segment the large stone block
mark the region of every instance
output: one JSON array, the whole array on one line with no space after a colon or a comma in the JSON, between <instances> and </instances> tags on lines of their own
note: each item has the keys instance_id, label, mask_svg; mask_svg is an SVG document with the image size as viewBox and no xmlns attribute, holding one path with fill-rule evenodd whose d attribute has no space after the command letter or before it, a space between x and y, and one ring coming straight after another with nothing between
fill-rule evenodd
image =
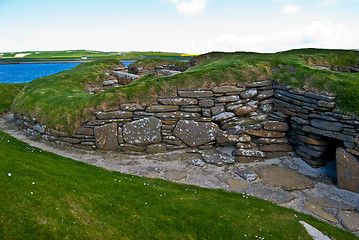
<instances>
[{"instance_id":1,"label":"large stone block","mask_svg":"<svg viewBox=\"0 0 359 240\"><path fill-rule=\"evenodd\" d=\"M288 144L270 144L268 145L263 145L259 146L259 150L263 151L264 152L292 152L294 150L293 146L292 146Z\"/></svg>"},{"instance_id":2,"label":"large stone block","mask_svg":"<svg viewBox=\"0 0 359 240\"><path fill-rule=\"evenodd\" d=\"M264 152L258 150L248 149L236 149L231 153L235 156L239 156L252 157L261 158L265 158L266 156Z\"/></svg>"},{"instance_id":3,"label":"large stone block","mask_svg":"<svg viewBox=\"0 0 359 240\"><path fill-rule=\"evenodd\" d=\"M145 118L125 124L123 128L123 136L125 143L137 145L141 146L146 145L160 143L162 140L161 134L161 130L162 122L158 119L154 117L148 117L150 118Z\"/></svg>"},{"instance_id":4,"label":"large stone block","mask_svg":"<svg viewBox=\"0 0 359 240\"><path fill-rule=\"evenodd\" d=\"M208 91L202 90L200 91L178 91L178 95L181 97L194 98L200 98L209 97L213 97L214 95L212 91Z\"/></svg>"},{"instance_id":5,"label":"large stone block","mask_svg":"<svg viewBox=\"0 0 359 240\"><path fill-rule=\"evenodd\" d=\"M274 131L285 132L289 130L289 127L287 123L283 122L272 121L268 121L263 124L264 131L265 130Z\"/></svg>"},{"instance_id":6,"label":"large stone block","mask_svg":"<svg viewBox=\"0 0 359 240\"><path fill-rule=\"evenodd\" d=\"M240 93L240 97L244 99L251 98L255 97L258 93L256 89L251 89L247 90L243 92Z\"/></svg>"},{"instance_id":7,"label":"large stone block","mask_svg":"<svg viewBox=\"0 0 359 240\"><path fill-rule=\"evenodd\" d=\"M245 90L245 88L239 88L235 86L216 86L218 87L213 87L211 90L215 93L227 93L240 92Z\"/></svg>"},{"instance_id":8,"label":"large stone block","mask_svg":"<svg viewBox=\"0 0 359 240\"><path fill-rule=\"evenodd\" d=\"M344 127L344 125L342 123L336 122L327 121L319 119L314 119L310 121L311 125L320 129L331 131L343 131Z\"/></svg>"},{"instance_id":9,"label":"large stone block","mask_svg":"<svg viewBox=\"0 0 359 240\"><path fill-rule=\"evenodd\" d=\"M280 138L285 136L285 133L283 132L266 131L259 130L248 130L246 133L249 135L256 137L267 138Z\"/></svg>"},{"instance_id":10,"label":"large stone block","mask_svg":"<svg viewBox=\"0 0 359 240\"><path fill-rule=\"evenodd\" d=\"M145 109L145 105L137 103L124 103L120 105L121 110L128 111L144 111Z\"/></svg>"},{"instance_id":11,"label":"large stone block","mask_svg":"<svg viewBox=\"0 0 359 240\"><path fill-rule=\"evenodd\" d=\"M349 142L353 142L354 141L354 137L352 136L346 135L339 132L335 132L326 130L320 129L313 127L309 126L305 126L301 129L305 132L312 133L317 135L329 137L345 141Z\"/></svg>"},{"instance_id":12,"label":"large stone block","mask_svg":"<svg viewBox=\"0 0 359 240\"><path fill-rule=\"evenodd\" d=\"M234 113L238 116L244 116L253 111L252 107L250 106L241 106L243 107L239 107L235 109L234 108Z\"/></svg>"},{"instance_id":13,"label":"large stone block","mask_svg":"<svg viewBox=\"0 0 359 240\"><path fill-rule=\"evenodd\" d=\"M97 148L101 150L116 150L118 146L117 124L115 123L110 123L112 124L108 124L100 126L96 126L94 129L96 144Z\"/></svg>"},{"instance_id":14,"label":"large stone block","mask_svg":"<svg viewBox=\"0 0 359 240\"><path fill-rule=\"evenodd\" d=\"M97 112L96 114L97 118L101 120L108 119L122 119L131 118L133 115L133 113L128 111L113 111L111 112Z\"/></svg>"},{"instance_id":15,"label":"large stone block","mask_svg":"<svg viewBox=\"0 0 359 240\"><path fill-rule=\"evenodd\" d=\"M198 104L198 100L197 99L185 98L170 98L168 99L158 99L158 101L160 104L169 105L177 105L181 106L186 105L194 105Z\"/></svg>"},{"instance_id":16,"label":"large stone block","mask_svg":"<svg viewBox=\"0 0 359 240\"><path fill-rule=\"evenodd\" d=\"M213 116L212 115L212 120L215 121L221 121L226 120L235 116L235 114L231 112L224 112L217 115Z\"/></svg>"},{"instance_id":17,"label":"large stone block","mask_svg":"<svg viewBox=\"0 0 359 240\"><path fill-rule=\"evenodd\" d=\"M346 151L342 148L338 148L336 154L337 179L338 186L339 188L348 190L354 192L359 193L359 159L354 156Z\"/></svg>"},{"instance_id":18,"label":"large stone block","mask_svg":"<svg viewBox=\"0 0 359 240\"><path fill-rule=\"evenodd\" d=\"M177 124L172 134L180 139L186 144L191 147L196 147L214 141L219 131L219 127L216 124L208 122L198 122L191 120L182 120L177 123Z\"/></svg>"},{"instance_id":19,"label":"large stone block","mask_svg":"<svg viewBox=\"0 0 359 240\"><path fill-rule=\"evenodd\" d=\"M174 106L158 105L153 105L146 108L147 113L148 112L153 113L168 112L171 112L179 110L179 106Z\"/></svg>"}]
</instances>

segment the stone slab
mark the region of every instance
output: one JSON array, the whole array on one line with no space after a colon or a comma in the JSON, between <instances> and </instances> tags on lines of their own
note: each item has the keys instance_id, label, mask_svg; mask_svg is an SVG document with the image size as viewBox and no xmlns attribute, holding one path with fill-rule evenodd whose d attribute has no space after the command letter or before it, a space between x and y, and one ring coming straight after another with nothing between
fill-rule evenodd
<instances>
[{"instance_id":1,"label":"stone slab","mask_svg":"<svg viewBox=\"0 0 359 240\"><path fill-rule=\"evenodd\" d=\"M148 117L150 118L145 118L125 124L123 128L123 138L125 143L137 145L141 146L146 145L160 143L162 140L161 134L161 130L162 122L158 119L154 117Z\"/></svg>"},{"instance_id":2,"label":"stone slab","mask_svg":"<svg viewBox=\"0 0 359 240\"><path fill-rule=\"evenodd\" d=\"M239 179L231 179L233 180L228 180L227 182L231 189L237 191L241 189L247 189L249 187L249 183L245 180Z\"/></svg>"},{"instance_id":3,"label":"stone slab","mask_svg":"<svg viewBox=\"0 0 359 240\"><path fill-rule=\"evenodd\" d=\"M305 209L328 221L335 223L337 223L337 219L325 211L319 206L315 204L308 202L304 202L304 205Z\"/></svg>"},{"instance_id":4,"label":"stone slab","mask_svg":"<svg viewBox=\"0 0 359 240\"><path fill-rule=\"evenodd\" d=\"M354 232L359 231L359 213L357 212L344 211L340 211L339 213L338 211L337 217L338 219L344 227L350 231Z\"/></svg>"},{"instance_id":5,"label":"stone slab","mask_svg":"<svg viewBox=\"0 0 359 240\"><path fill-rule=\"evenodd\" d=\"M338 148L336 152L336 156L337 178L337 183L339 188L348 190L354 192L359 193L359 162L358 158L349 153L342 148Z\"/></svg>"},{"instance_id":6,"label":"stone slab","mask_svg":"<svg viewBox=\"0 0 359 240\"><path fill-rule=\"evenodd\" d=\"M97 126L94 128L94 132L96 141L96 145L98 149L103 150L116 150L118 146L118 138L117 136L118 132L117 125L116 123L112 123L110 124L106 124L102 126Z\"/></svg>"},{"instance_id":7,"label":"stone slab","mask_svg":"<svg viewBox=\"0 0 359 240\"><path fill-rule=\"evenodd\" d=\"M246 189L245 193L249 194L252 196L260 198L269 201L279 204L285 203L290 201L294 199L295 197L290 193L280 189L275 189L271 187L267 187L261 184L256 184Z\"/></svg>"}]
</instances>

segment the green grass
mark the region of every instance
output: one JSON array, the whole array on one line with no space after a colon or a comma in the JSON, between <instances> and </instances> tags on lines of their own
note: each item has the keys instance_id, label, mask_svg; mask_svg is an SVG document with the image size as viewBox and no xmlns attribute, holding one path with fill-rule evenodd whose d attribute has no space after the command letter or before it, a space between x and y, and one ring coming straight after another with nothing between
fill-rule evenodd
<instances>
[{"instance_id":1,"label":"green grass","mask_svg":"<svg viewBox=\"0 0 359 240\"><path fill-rule=\"evenodd\" d=\"M18 94L27 84L25 83L18 84L14 84L0 83L0 114L10 109L13 101L14 99Z\"/></svg>"},{"instance_id":2,"label":"green grass","mask_svg":"<svg viewBox=\"0 0 359 240\"><path fill-rule=\"evenodd\" d=\"M311 239L299 221L305 221L332 238L340 240L351 239L358 239L352 234L320 221L311 216L299 213L253 197L246 198L241 194L172 183L161 180L142 178L109 171L45 152L21 142L0 131L0 239L7 239L257 239L256 236L266 239Z\"/></svg>"},{"instance_id":3,"label":"green grass","mask_svg":"<svg viewBox=\"0 0 359 240\"><path fill-rule=\"evenodd\" d=\"M44 124L62 131L72 132L81 125L91 119L93 110L109 111L118 109L121 102L134 102L138 101L149 104L155 103L158 97L170 97L176 96L176 89L207 89L219 84L241 84L246 82L270 79L282 83L312 91L323 91L337 94L337 108L345 113L359 114L359 73L343 73L313 68L311 64L315 61L315 64L347 67L359 62L359 51L305 49L271 54L245 53L215 53L213 59L210 53L206 57L200 56L194 58L200 63L183 73L161 78L152 74L141 78L128 85L109 90L96 95L89 95L85 90L87 84L101 84L105 78L104 71L120 63L118 59L108 59L82 64L70 70L32 81L15 100L14 107L15 112L35 117ZM151 64L157 61L147 60L140 61Z\"/></svg>"}]
</instances>

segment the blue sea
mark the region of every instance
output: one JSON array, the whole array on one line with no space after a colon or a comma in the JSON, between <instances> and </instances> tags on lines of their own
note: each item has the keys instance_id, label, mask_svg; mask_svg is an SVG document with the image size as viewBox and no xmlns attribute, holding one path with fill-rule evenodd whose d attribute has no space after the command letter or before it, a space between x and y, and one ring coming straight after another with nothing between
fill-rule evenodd
<instances>
[{"instance_id":1,"label":"blue sea","mask_svg":"<svg viewBox=\"0 0 359 240\"><path fill-rule=\"evenodd\" d=\"M62 71L70 69L80 64L81 63L27 63L23 64L14 64L0 65L0 83L24 83L29 82L40 77L51 75ZM124 63L127 67L132 61L123 61L123 65Z\"/></svg>"}]
</instances>

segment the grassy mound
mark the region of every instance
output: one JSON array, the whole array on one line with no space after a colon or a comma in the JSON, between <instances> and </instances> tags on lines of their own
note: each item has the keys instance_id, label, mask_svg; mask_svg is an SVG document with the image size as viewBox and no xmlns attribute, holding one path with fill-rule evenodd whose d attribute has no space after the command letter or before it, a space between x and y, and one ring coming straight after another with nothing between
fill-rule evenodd
<instances>
[{"instance_id":1,"label":"grassy mound","mask_svg":"<svg viewBox=\"0 0 359 240\"><path fill-rule=\"evenodd\" d=\"M12 103L15 98L19 93L27 84L28 83L14 84L0 83L0 114L6 111L11 108Z\"/></svg>"},{"instance_id":2,"label":"grassy mound","mask_svg":"<svg viewBox=\"0 0 359 240\"><path fill-rule=\"evenodd\" d=\"M311 239L299 221L304 221L317 228L332 239L358 239L355 235L334 227L311 216L299 213L253 197L249 197L241 194L172 183L161 180L142 178L109 171L65 158L34 148L11 137L0 131L0 239L7 239L259 239Z\"/></svg>"},{"instance_id":3,"label":"grassy mound","mask_svg":"<svg viewBox=\"0 0 359 240\"><path fill-rule=\"evenodd\" d=\"M104 72L118 64L118 60L109 59L82 64L70 70L35 80L28 85L14 101L14 111L36 118L43 123L63 131L72 131L91 118L91 112L96 109L105 111L118 109L121 102L135 102L154 103L159 96L175 96L177 89L206 89L218 84L232 84L269 79L286 84L312 91L313 90L331 92L338 95L338 106L341 111L359 114L359 73L342 72L316 68L316 66L348 68L357 65L359 61L359 51L333 50L306 49L270 54L246 53L214 54L207 54L204 58L199 55L199 63L184 73L166 77L159 77L152 74L144 76L129 85L111 89L96 95L89 95L85 90L86 83L101 83L105 78Z\"/></svg>"}]
</instances>

